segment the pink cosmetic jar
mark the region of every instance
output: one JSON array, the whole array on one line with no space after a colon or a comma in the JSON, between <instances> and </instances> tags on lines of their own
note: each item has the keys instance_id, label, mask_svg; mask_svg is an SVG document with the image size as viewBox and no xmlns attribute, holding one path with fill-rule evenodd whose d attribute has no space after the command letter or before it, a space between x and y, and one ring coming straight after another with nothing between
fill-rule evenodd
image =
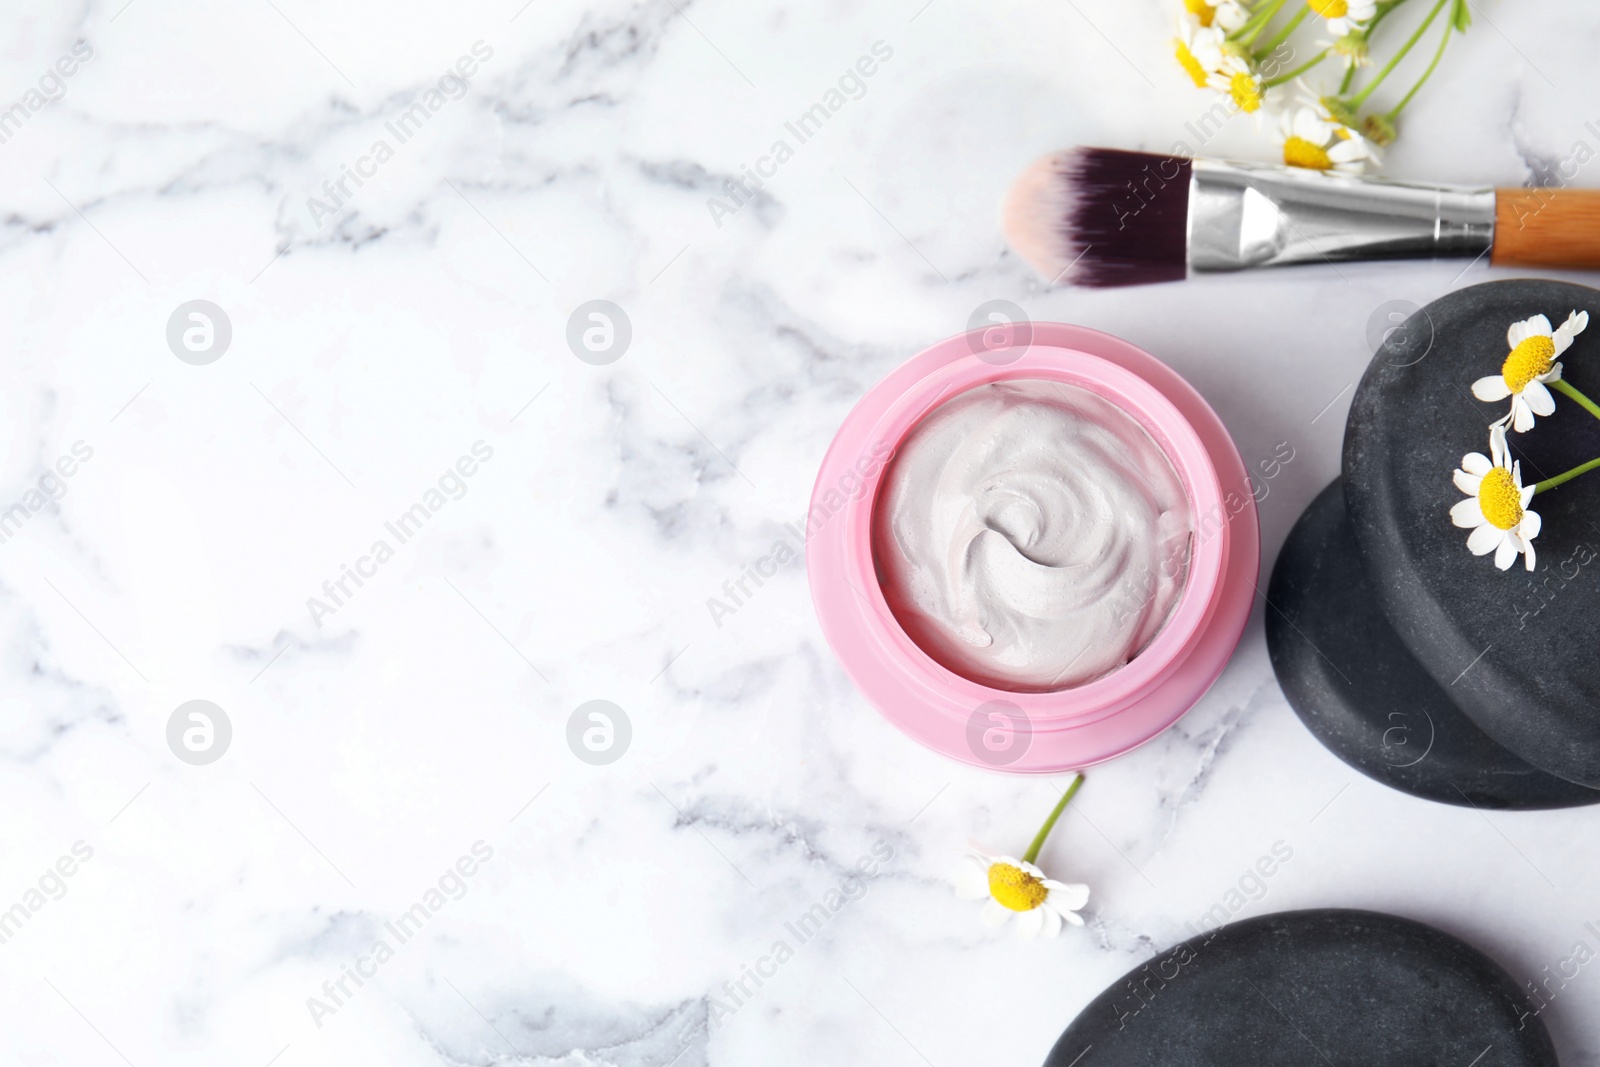
<instances>
[{"instance_id":1,"label":"pink cosmetic jar","mask_svg":"<svg viewBox=\"0 0 1600 1067\"><path fill-rule=\"evenodd\" d=\"M948 338L916 355L869 390L844 420L822 462L806 518L808 579L823 633L851 679L883 716L925 746L968 764L1017 773L1059 773L1109 760L1155 737L1194 705L1219 676L1239 641L1253 602L1260 550L1255 494L1237 450L1216 413L1182 377L1142 349L1104 333L1065 324L1017 322ZM1060 381L1095 393L1137 420L1162 448L1183 483L1195 522L1186 585L1164 628L1128 663L1080 686L1049 692L1020 692L990 687L955 673L931 657L904 632L885 599L873 562L873 515L886 469L902 440L936 407L969 389L1010 378Z\"/></svg>"}]
</instances>

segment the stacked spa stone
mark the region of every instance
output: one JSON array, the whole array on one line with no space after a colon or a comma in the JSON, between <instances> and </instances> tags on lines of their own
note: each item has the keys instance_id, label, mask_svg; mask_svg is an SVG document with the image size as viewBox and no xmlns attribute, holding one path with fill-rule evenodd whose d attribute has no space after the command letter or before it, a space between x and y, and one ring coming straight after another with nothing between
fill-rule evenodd
<instances>
[{"instance_id":1,"label":"stacked spa stone","mask_svg":"<svg viewBox=\"0 0 1600 1067\"><path fill-rule=\"evenodd\" d=\"M1511 977L1499 965L1468 944L1424 924L1399 917L1358 910L1320 909L1279 913L1241 921L1178 944L1122 976L1079 1014L1055 1045L1044 1067L1304 1067L1308 1065L1528 1067L1559 1067L1550 1035Z\"/></svg>"},{"instance_id":2,"label":"stacked spa stone","mask_svg":"<svg viewBox=\"0 0 1600 1067\"><path fill-rule=\"evenodd\" d=\"M1492 282L1447 295L1414 315L1381 344L1355 395L1345 433L1343 474L1308 507L1283 548L1268 589L1267 638L1278 679L1300 718L1321 742L1352 767L1397 789L1435 801L1488 808L1553 808L1600 802L1600 558L1600 471L1539 495L1532 506L1542 517L1535 571L1528 573L1520 556L1507 572L1466 549L1467 532L1452 525L1448 511L1463 496L1450 477L1468 451L1488 452L1488 425L1508 411L1508 402L1484 403L1471 394L1474 380L1500 372L1509 324L1541 313L1557 324L1575 309L1600 320L1600 290L1550 280ZM1513 457L1521 462L1524 484L1532 484L1600 454L1600 422L1559 394L1556 411L1528 434L1509 434ZM1600 336L1580 335L1562 359L1564 377L1589 395L1600 395Z\"/></svg>"}]
</instances>

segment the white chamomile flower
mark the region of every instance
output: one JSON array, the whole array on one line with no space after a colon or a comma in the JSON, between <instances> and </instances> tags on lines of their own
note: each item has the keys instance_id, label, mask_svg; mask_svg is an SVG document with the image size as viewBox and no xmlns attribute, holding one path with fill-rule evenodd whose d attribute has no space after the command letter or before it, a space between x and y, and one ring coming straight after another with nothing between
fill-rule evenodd
<instances>
[{"instance_id":1,"label":"white chamomile flower","mask_svg":"<svg viewBox=\"0 0 1600 1067\"><path fill-rule=\"evenodd\" d=\"M1009 857L994 856L973 846L956 878L956 892L962 900L986 900L980 915L981 921L988 927L998 927L1015 917L1015 932L1020 938L1055 937L1060 933L1063 921L1080 926L1084 921L1076 912L1087 904L1090 888L1082 884L1068 884L1047 878L1042 870L1030 862Z\"/></svg>"},{"instance_id":2,"label":"white chamomile flower","mask_svg":"<svg viewBox=\"0 0 1600 1067\"><path fill-rule=\"evenodd\" d=\"M1335 38L1344 37L1360 28L1376 14L1376 0L1307 0L1307 6L1312 13L1323 19L1327 31Z\"/></svg>"},{"instance_id":3,"label":"white chamomile flower","mask_svg":"<svg viewBox=\"0 0 1600 1067\"><path fill-rule=\"evenodd\" d=\"M1176 59L1197 88L1205 88L1211 75L1231 64L1224 53L1224 32L1216 26L1205 26L1195 17L1183 16L1179 18L1178 36L1174 41Z\"/></svg>"},{"instance_id":4,"label":"white chamomile flower","mask_svg":"<svg viewBox=\"0 0 1600 1067\"><path fill-rule=\"evenodd\" d=\"M1588 313L1573 311L1559 329L1552 330L1549 319L1543 314L1512 324L1506 339L1511 350L1503 363L1501 374L1482 377L1472 385L1473 394L1482 401L1491 402L1511 397L1512 403L1508 418L1514 430L1522 434L1534 426L1536 416L1547 416L1553 413L1555 404L1547 385L1561 379L1562 365L1556 360L1570 345L1574 337L1588 325Z\"/></svg>"},{"instance_id":5,"label":"white chamomile flower","mask_svg":"<svg viewBox=\"0 0 1600 1067\"><path fill-rule=\"evenodd\" d=\"M1241 60L1230 57L1224 61L1223 69L1212 72L1206 81L1208 85L1220 93L1237 111L1252 114L1258 113L1262 106L1265 89L1259 75L1253 71Z\"/></svg>"},{"instance_id":6,"label":"white chamomile flower","mask_svg":"<svg viewBox=\"0 0 1600 1067\"><path fill-rule=\"evenodd\" d=\"M1218 0L1214 3L1209 0L1184 0L1184 6L1188 14L1192 15L1203 27L1217 26L1227 33L1237 29L1248 20L1249 14L1244 5L1238 0Z\"/></svg>"},{"instance_id":7,"label":"white chamomile flower","mask_svg":"<svg viewBox=\"0 0 1600 1067\"><path fill-rule=\"evenodd\" d=\"M1288 166L1324 172L1360 174L1369 160L1375 160L1375 154L1366 140L1354 131L1332 120L1314 106L1303 105L1282 114L1280 121L1280 137L1283 161Z\"/></svg>"},{"instance_id":8,"label":"white chamomile flower","mask_svg":"<svg viewBox=\"0 0 1600 1067\"><path fill-rule=\"evenodd\" d=\"M1492 459L1476 452L1466 454L1453 476L1454 485L1468 497L1451 507L1450 516L1455 527L1472 530L1466 545L1475 556L1495 552L1495 567L1507 570L1520 554L1525 554L1525 567L1529 572L1535 570L1535 551L1532 542L1541 529L1540 515L1527 509L1536 487L1521 485L1520 464L1511 462L1503 425L1496 423L1490 429Z\"/></svg>"}]
</instances>

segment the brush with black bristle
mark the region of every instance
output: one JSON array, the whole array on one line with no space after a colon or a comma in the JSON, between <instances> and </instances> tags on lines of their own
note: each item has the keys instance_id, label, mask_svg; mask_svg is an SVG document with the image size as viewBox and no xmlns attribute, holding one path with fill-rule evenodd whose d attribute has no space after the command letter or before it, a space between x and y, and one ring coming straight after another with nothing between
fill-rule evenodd
<instances>
[{"instance_id":1,"label":"brush with black bristle","mask_svg":"<svg viewBox=\"0 0 1600 1067\"><path fill-rule=\"evenodd\" d=\"M1048 281L1090 287L1112 287L1179 280L1191 272L1227 271L1280 265L1390 259L1490 256L1492 264L1600 270L1600 190L1466 188L1384 180L1324 172L1084 147L1048 155L1028 168L1007 192L1001 224L1012 247Z\"/></svg>"}]
</instances>

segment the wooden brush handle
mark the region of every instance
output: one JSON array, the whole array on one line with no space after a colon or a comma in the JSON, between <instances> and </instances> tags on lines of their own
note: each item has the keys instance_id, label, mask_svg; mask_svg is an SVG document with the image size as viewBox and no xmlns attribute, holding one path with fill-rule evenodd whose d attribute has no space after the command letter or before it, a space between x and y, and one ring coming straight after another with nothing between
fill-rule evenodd
<instances>
[{"instance_id":1,"label":"wooden brush handle","mask_svg":"<svg viewBox=\"0 0 1600 1067\"><path fill-rule=\"evenodd\" d=\"M1496 190L1496 216L1491 261L1494 265L1586 269L1600 269L1600 190L1503 188Z\"/></svg>"}]
</instances>

